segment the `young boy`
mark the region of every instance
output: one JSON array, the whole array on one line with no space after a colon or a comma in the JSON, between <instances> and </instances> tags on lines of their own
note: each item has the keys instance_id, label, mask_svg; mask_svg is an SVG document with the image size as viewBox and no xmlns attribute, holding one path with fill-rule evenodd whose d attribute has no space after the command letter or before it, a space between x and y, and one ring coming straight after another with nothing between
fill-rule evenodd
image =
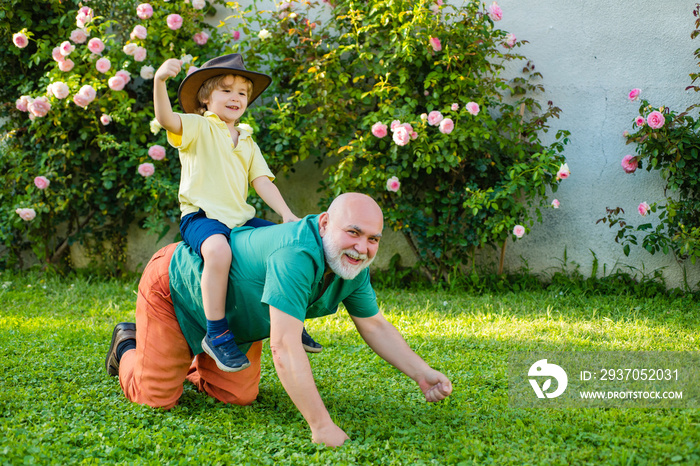
<instances>
[{"instance_id":1,"label":"young boy","mask_svg":"<svg viewBox=\"0 0 700 466\"><path fill-rule=\"evenodd\" d=\"M168 142L179 151L182 169L179 193L179 200L182 213L180 229L184 241L202 258L204 263L201 282L202 300L207 323L207 333L202 342L202 349L216 361L222 371L235 372L251 365L247 358L238 348L224 316L228 277L232 256L229 240L230 229L244 225L258 227L273 224L255 217L255 209L246 202L249 183L253 186L260 197L286 222L299 220L291 211L272 181L274 177L250 134L238 126L240 119L247 108L270 84L271 78L264 74L246 70L240 54L229 54L210 60L183 80L178 92L178 98L185 113L174 113L167 93L166 80L177 75L181 69L181 62L176 59L165 60L154 76L154 103L156 120L168 131ZM318 352L322 349L304 330L302 340L307 351Z\"/></svg>"}]
</instances>

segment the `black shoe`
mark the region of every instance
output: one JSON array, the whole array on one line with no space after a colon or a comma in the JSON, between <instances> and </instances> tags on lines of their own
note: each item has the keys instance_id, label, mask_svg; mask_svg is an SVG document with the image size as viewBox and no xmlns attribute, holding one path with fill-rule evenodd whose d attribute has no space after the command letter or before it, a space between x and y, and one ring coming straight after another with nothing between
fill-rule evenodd
<instances>
[{"instance_id":1,"label":"black shoe","mask_svg":"<svg viewBox=\"0 0 700 466\"><path fill-rule=\"evenodd\" d=\"M122 322L116 325L114 329L109 350L106 358L105 365L107 372L110 376L117 376L119 373L119 361L117 355L117 351L119 344L126 340L131 339L136 340L136 327L135 323Z\"/></svg>"},{"instance_id":2,"label":"black shoe","mask_svg":"<svg viewBox=\"0 0 700 466\"><path fill-rule=\"evenodd\" d=\"M221 345L214 346L208 335L202 341L202 347L205 353L212 357L216 363L218 368L226 372L238 372L250 366L250 362L244 353L241 352L233 339Z\"/></svg>"},{"instance_id":3,"label":"black shoe","mask_svg":"<svg viewBox=\"0 0 700 466\"><path fill-rule=\"evenodd\" d=\"M319 353L323 350L323 346L315 341L307 332L304 326L301 337L302 345L307 353Z\"/></svg>"}]
</instances>

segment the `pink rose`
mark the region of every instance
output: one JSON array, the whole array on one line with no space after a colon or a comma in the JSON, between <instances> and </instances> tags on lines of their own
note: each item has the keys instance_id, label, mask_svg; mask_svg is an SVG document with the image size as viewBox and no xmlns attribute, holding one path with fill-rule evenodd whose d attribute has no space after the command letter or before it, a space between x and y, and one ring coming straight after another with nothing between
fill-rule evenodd
<instances>
[{"instance_id":1,"label":"pink rose","mask_svg":"<svg viewBox=\"0 0 700 466\"><path fill-rule=\"evenodd\" d=\"M645 216L649 214L650 208L649 204L645 202L641 202L638 207L638 211L641 216Z\"/></svg>"},{"instance_id":2,"label":"pink rose","mask_svg":"<svg viewBox=\"0 0 700 466\"><path fill-rule=\"evenodd\" d=\"M380 122L376 122L372 127L371 130L372 134L376 137L381 138L385 137L388 134L386 125Z\"/></svg>"},{"instance_id":3,"label":"pink rose","mask_svg":"<svg viewBox=\"0 0 700 466\"><path fill-rule=\"evenodd\" d=\"M29 41L27 37L24 33L20 32L18 33L13 34L13 38L12 38L14 45L21 49L26 47L27 46Z\"/></svg>"},{"instance_id":4,"label":"pink rose","mask_svg":"<svg viewBox=\"0 0 700 466\"><path fill-rule=\"evenodd\" d=\"M488 15L494 22L498 21L502 19L502 11L498 4L494 1L491 6L488 7Z\"/></svg>"},{"instance_id":5,"label":"pink rose","mask_svg":"<svg viewBox=\"0 0 700 466\"><path fill-rule=\"evenodd\" d=\"M402 126L397 127L393 134L393 139L396 144L400 146L404 146L407 145L410 139L410 135L406 129Z\"/></svg>"},{"instance_id":6,"label":"pink rose","mask_svg":"<svg viewBox=\"0 0 700 466\"><path fill-rule=\"evenodd\" d=\"M34 183L36 187L42 190L47 188L50 184L50 181L44 176L38 176L34 178Z\"/></svg>"},{"instance_id":7,"label":"pink rose","mask_svg":"<svg viewBox=\"0 0 700 466\"><path fill-rule=\"evenodd\" d=\"M85 95L91 101L93 101L96 97L96 90L90 85L84 85L79 89L79 93Z\"/></svg>"},{"instance_id":8,"label":"pink rose","mask_svg":"<svg viewBox=\"0 0 700 466\"><path fill-rule=\"evenodd\" d=\"M194 42L198 45L204 45L208 42L209 36L206 32L202 31L195 34L194 34L193 38Z\"/></svg>"},{"instance_id":9,"label":"pink rose","mask_svg":"<svg viewBox=\"0 0 700 466\"><path fill-rule=\"evenodd\" d=\"M63 41L59 47L60 52L63 57L65 57L69 55L74 49L75 51L75 46L68 41Z\"/></svg>"},{"instance_id":10,"label":"pink rose","mask_svg":"<svg viewBox=\"0 0 700 466\"><path fill-rule=\"evenodd\" d=\"M111 62L106 58L100 58L96 63L96 68L98 72L102 73L106 73L111 67Z\"/></svg>"},{"instance_id":11,"label":"pink rose","mask_svg":"<svg viewBox=\"0 0 700 466\"><path fill-rule=\"evenodd\" d=\"M141 67L140 74L141 78L145 80L153 79L154 78L155 68L149 65L145 65Z\"/></svg>"},{"instance_id":12,"label":"pink rose","mask_svg":"<svg viewBox=\"0 0 700 466\"><path fill-rule=\"evenodd\" d=\"M195 71L199 69L199 68L193 65L191 65L188 69L186 73L186 75L189 75Z\"/></svg>"},{"instance_id":13,"label":"pink rose","mask_svg":"<svg viewBox=\"0 0 700 466\"><path fill-rule=\"evenodd\" d=\"M127 84L131 81L131 76L129 72L123 69L118 71L115 74L115 76L121 76L124 80L126 85Z\"/></svg>"},{"instance_id":14,"label":"pink rose","mask_svg":"<svg viewBox=\"0 0 700 466\"><path fill-rule=\"evenodd\" d=\"M557 178L561 180L566 179L570 176L570 171L567 163L565 163L560 166L558 173L557 171Z\"/></svg>"},{"instance_id":15,"label":"pink rose","mask_svg":"<svg viewBox=\"0 0 700 466\"><path fill-rule=\"evenodd\" d=\"M431 111L428 115L428 123L433 126L437 125L443 120L443 116L440 112L435 110L436 111Z\"/></svg>"},{"instance_id":16,"label":"pink rose","mask_svg":"<svg viewBox=\"0 0 700 466\"><path fill-rule=\"evenodd\" d=\"M203 9L206 5L206 1L204 0L192 0L192 4L193 8L199 10Z\"/></svg>"},{"instance_id":17,"label":"pink rose","mask_svg":"<svg viewBox=\"0 0 700 466\"><path fill-rule=\"evenodd\" d=\"M77 94L75 94L73 98L73 102L80 107L85 108L96 98L96 92L92 86L88 85L83 85L80 89Z\"/></svg>"},{"instance_id":18,"label":"pink rose","mask_svg":"<svg viewBox=\"0 0 700 466\"><path fill-rule=\"evenodd\" d=\"M87 24L92 21L94 15L93 10L88 7L84 6L84 7L80 8L76 17L76 23L79 28L83 28Z\"/></svg>"},{"instance_id":19,"label":"pink rose","mask_svg":"<svg viewBox=\"0 0 700 466\"><path fill-rule=\"evenodd\" d=\"M551 204L554 209L558 209L560 206L560 201L559 201L556 199L554 199Z\"/></svg>"},{"instance_id":20,"label":"pink rose","mask_svg":"<svg viewBox=\"0 0 700 466\"><path fill-rule=\"evenodd\" d=\"M128 55L133 56L137 49L138 49L138 45L134 43L127 43L123 48L123 52Z\"/></svg>"},{"instance_id":21,"label":"pink rose","mask_svg":"<svg viewBox=\"0 0 700 466\"><path fill-rule=\"evenodd\" d=\"M396 130L396 128L400 126L401 124L402 123L398 120L393 120L391 124L390 123L390 128L392 132Z\"/></svg>"},{"instance_id":22,"label":"pink rose","mask_svg":"<svg viewBox=\"0 0 700 466\"><path fill-rule=\"evenodd\" d=\"M648 115L647 119L647 123L650 127L654 129L658 129L664 126L665 121L665 117L661 112L657 111L653 111Z\"/></svg>"},{"instance_id":23,"label":"pink rose","mask_svg":"<svg viewBox=\"0 0 700 466\"><path fill-rule=\"evenodd\" d=\"M130 35L131 40L138 39L143 40L147 38L147 30L144 26L140 25L136 25L132 31Z\"/></svg>"},{"instance_id":24,"label":"pink rose","mask_svg":"<svg viewBox=\"0 0 700 466\"><path fill-rule=\"evenodd\" d=\"M148 19L152 17L153 13L153 9L151 5L147 3L144 3L137 6L137 16L141 19Z\"/></svg>"},{"instance_id":25,"label":"pink rose","mask_svg":"<svg viewBox=\"0 0 700 466\"><path fill-rule=\"evenodd\" d=\"M628 136L629 138L629 133L630 135L629 131L625 130L624 132L623 130L623 137L627 138Z\"/></svg>"},{"instance_id":26,"label":"pink rose","mask_svg":"<svg viewBox=\"0 0 700 466\"><path fill-rule=\"evenodd\" d=\"M166 151L164 147L160 145L154 145L148 148L148 156L157 161L164 159L166 155Z\"/></svg>"},{"instance_id":27,"label":"pink rose","mask_svg":"<svg viewBox=\"0 0 700 466\"><path fill-rule=\"evenodd\" d=\"M27 106L28 110L33 116L38 117L43 117L50 111L51 107L47 97L42 96L35 99Z\"/></svg>"},{"instance_id":28,"label":"pink rose","mask_svg":"<svg viewBox=\"0 0 700 466\"><path fill-rule=\"evenodd\" d=\"M393 192L397 192L400 188L400 183L399 179L395 176L393 176L387 180L386 187L387 190Z\"/></svg>"},{"instance_id":29,"label":"pink rose","mask_svg":"<svg viewBox=\"0 0 700 466\"><path fill-rule=\"evenodd\" d=\"M141 176L146 177L153 175L155 171L155 166L151 163L143 163L138 166L138 172Z\"/></svg>"},{"instance_id":30,"label":"pink rose","mask_svg":"<svg viewBox=\"0 0 700 466\"><path fill-rule=\"evenodd\" d=\"M59 63L65 60L65 59L62 54L61 56L60 49L61 51L60 47L56 46L52 51L52 58Z\"/></svg>"},{"instance_id":31,"label":"pink rose","mask_svg":"<svg viewBox=\"0 0 700 466\"><path fill-rule=\"evenodd\" d=\"M630 101L636 101L641 93L641 89L637 88L634 88L629 92L628 97Z\"/></svg>"},{"instance_id":32,"label":"pink rose","mask_svg":"<svg viewBox=\"0 0 700 466\"><path fill-rule=\"evenodd\" d=\"M183 21L183 18L178 14L169 14L166 19L167 25L171 30L175 30L179 29L182 25Z\"/></svg>"},{"instance_id":33,"label":"pink rose","mask_svg":"<svg viewBox=\"0 0 700 466\"><path fill-rule=\"evenodd\" d=\"M77 105L83 108L86 108L89 104L91 102L89 98L83 94L78 93L76 94L75 94L73 98L73 102Z\"/></svg>"},{"instance_id":34,"label":"pink rose","mask_svg":"<svg viewBox=\"0 0 700 466\"><path fill-rule=\"evenodd\" d=\"M508 33L505 37L505 45L507 48L511 48L516 44L517 40L516 36L512 33Z\"/></svg>"},{"instance_id":35,"label":"pink rose","mask_svg":"<svg viewBox=\"0 0 700 466\"><path fill-rule=\"evenodd\" d=\"M93 53L97 54L101 54L102 52L105 48L105 46L102 40L98 38L93 38L89 40L87 45L89 50Z\"/></svg>"},{"instance_id":36,"label":"pink rose","mask_svg":"<svg viewBox=\"0 0 700 466\"><path fill-rule=\"evenodd\" d=\"M451 110L454 111L458 111L459 109L459 104L457 103L453 103L451 106Z\"/></svg>"},{"instance_id":37,"label":"pink rose","mask_svg":"<svg viewBox=\"0 0 700 466\"><path fill-rule=\"evenodd\" d=\"M122 77L124 76L118 76L116 75L110 78L109 77L108 84L109 88L115 91L119 91L123 90L123 89L126 84L126 80Z\"/></svg>"},{"instance_id":38,"label":"pink rose","mask_svg":"<svg viewBox=\"0 0 700 466\"><path fill-rule=\"evenodd\" d=\"M638 162L635 156L629 155L625 155L622 160L621 165L626 173L633 173L637 170L638 166Z\"/></svg>"},{"instance_id":39,"label":"pink rose","mask_svg":"<svg viewBox=\"0 0 700 466\"><path fill-rule=\"evenodd\" d=\"M100 122L105 126L109 125L111 123L112 119L112 118L110 115L106 114L102 114L100 118Z\"/></svg>"},{"instance_id":40,"label":"pink rose","mask_svg":"<svg viewBox=\"0 0 700 466\"><path fill-rule=\"evenodd\" d=\"M642 116L637 116L635 119L635 124L639 127L644 126L646 122L645 118Z\"/></svg>"},{"instance_id":41,"label":"pink rose","mask_svg":"<svg viewBox=\"0 0 700 466\"><path fill-rule=\"evenodd\" d=\"M70 91L68 85L62 82L58 81L51 84L50 87L50 91L56 98L60 99L64 99L69 95Z\"/></svg>"},{"instance_id":42,"label":"pink rose","mask_svg":"<svg viewBox=\"0 0 700 466\"><path fill-rule=\"evenodd\" d=\"M19 208L14 211L20 216L21 219L25 221L29 221L33 220L36 216L36 213L34 209L30 208Z\"/></svg>"},{"instance_id":43,"label":"pink rose","mask_svg":"<svg viewBox=\"0 0 700 466\"><path fill-rule=\"evenodd\" d=\"M439 13L440 7L439 5L435 4L434 4L430 6L430 9L433 14L436 15Z\"/></svg>"},{"instance_id":44,"label":"pink rose","mask_svg":"<svg viewBox=\"0 0 700 466\"><path fill-rule=\"evenodd\" d=\"M233 40L239 40L240 36L240 32L238 31L233 31L232 36Z\"/></svg>"},{"instance_id":45,"label":"pink rose","mask_svg":"<svg viewBox=\"0 0 700 466\"><path fill-rule=\"evenodd\" d=\"M516 225L513 230L513 234L518 238L522 238L524 236L525 232L525 228L521 225Z\"/></svg>"},{"instance_id":46,"label":"pink rose","mask_svg":"<svg viewBox=\"0 0 700 466\"><path fill-rule=\"evenodd\" d=\"M26 112L28 111L28 106L33 100L33 98L25 95L16 100L16 107L19 111Z\"/></svg>"},{"instance_id":47,"label":"pink rose","mask_svg":"<svg viewBox=\"0 0 700 466\"><path fill-rule=\"evenodd\" d=\"M414 131L410 133L411 140L413 140L417 139L418 135L418 133Z\"/></svg>"},{"instance_id":48,"label":"pink rose","mask_svg":"<svg viewBox=\"0 0 700 466\"><path fill-rule=\"evenodd\" d=\"M147 54L147 50L143 47L138 46L136 49L133 56L135 61L138 62L143 62L146 58Z\"/></svg>"},{"instance_id":49,"label":"pink rose","mask_svg":"<svg viewBox=\"0 0 700 466\"><path fill-rule=\"evenodd\" d=\"M454 127L454 123L452 119L448 118L447 118L445 119L444 119L440 122L439 127L440 132L444 133L445 134L449 134L453 131Z\"/></svg>"},{"instance_id":50,"label":"pink rose","mask_svg":"<svg viewBox=\"0 0 700 466\"><path fill-rule=\"evenodd\" d=\"M476 116L480 112L480 108L478 104L474 102L469 102L465 107L468 112L472 115Z\"/></svg>"},{"instance_id":51,"label":"pink rose","mask_svg":"<svg viewBox=\"0 0 700 466\"><path fill-rule=\"evenodd\" d=\"M437 52L441 50L442 48L439 38L434 37L430 37L429 42L435 52Z\"/></svg>"},{"instance_id":52,"label":"pink rose","mask_svg":"<svg viewBox=\"0 0 700 466\"><path fill-rule=\"evenodd\" d=\"M72 70L74 66L74 62L70 59L66 59L57 63L60 70L64 72L68 72Z\"/></svg>"},{"instance_id":53,"label":"pink rose","mask_svg":"<svg viewBox=\"0 0 700 466\"><path fill-rule=\"evenodd\" d=\"M412 125L411 125L408 123L402 123L401 126L405 128L409 134L410 135L413 131Z\"/></svg>"},{"instance_id":54,"label":"pink rose","mask_svg":"<svg viewBox=\"0 0 700 466\"><path fill-rule=\"evenodd\" d=\"M76 44L80 44L84 43L87 39L87 35L84 29L76 29L71 32L70 36L70 40Z\"/></svg>"}]
</instances>

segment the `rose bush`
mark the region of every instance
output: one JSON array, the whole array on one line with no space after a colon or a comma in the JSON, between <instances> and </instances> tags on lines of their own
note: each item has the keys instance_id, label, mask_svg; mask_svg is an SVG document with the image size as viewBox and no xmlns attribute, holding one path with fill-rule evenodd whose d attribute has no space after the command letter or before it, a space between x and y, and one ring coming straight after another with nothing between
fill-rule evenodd
<instances>
[{"instance_id":1,"label":"rose bush","mask_svg":"<svg viewBox=\"0 0 700 466\"><path fill-rule=\"evenodd\" d=\"M375 1L333 0L329 2L283 2L274 11L235 11L246 39L232 49L246 54L246 63L253 69L267 69L276 78L262 105L251 109L260 127L257 139L268 159L282 161L281 167L312 156L329 165L325 186L330 195L351 189L368 193L380 202L389 224L405 236L431 279L448 279L453 269L465 272L476 248L488 245L503 247L517 225L532 227L540 218L540 207L551 208L547 197L570 172L557 178L557 171L565 162L562 152L568 133L562 130L548 145L540 140L549 120L560 111L550 103L542 105L541 75L516 50L523 44L494 25L506 14L497 3L466 2L462 7L431 0L379 0ZM508 61L522 61L523 74L507 80L499 75ZM253 18L265 34L254 35L246 18ZM318 17L331 17L321 25Z\"/></svg>"},{"instance_id":2,"label":"rose bush","mask_svg":"<svg viewBox=\"0 0 700 466\"><path fill-rule=\"evenodd\" d=\"M19 264L22 250L31 248L43 264L58 264L71 242L91 240L93 253L109 253L115 260L104 262L118 272L124 261L124 238L130 224L137 220L163 234L164 219L178 220L177 196L179 169L177 152L168 145L163 131L152 131L149 123L153 120L152 73L166 58L181 57L190 64L198 64L217 55L231 36L223 29L212 28L203 20L214 4L224 4L219 0L196 3L200 8L183 1L144 3L122 0L93 0L82 3L72 0L50 0L43 2L7 0L0 5L2 39L0 47L0 69L5 81L0 89L3 140L0 150L0 242L0 261L6 265ZM172 101L184 72L169 84ZM103 240L111 240L112 248L106 252L101 246Z\"/></svg>"},{"instance_id":3,"label":"rose bush","mask_svg":"<svg viewBox=\"0 0 700 466\"><path fill-rule=\"evenodd\" d=\"M659 213L655 222L648 221L636 226L626 217L623 207L607 208L605 216L597 221L619 229L614 240L622 245L624 254L629 255L632 246L639 245L641 235L641 246L652 254L660 251L666 254L672 253L679 262L688 259L694 264L700 255L700 191L697 184L700 179L700 118L691 114L696 105L692 105L682 112L678 113L664 106L657 108L642 98L632 131L624 133L627 143L636 145L636 156L628 155L624 156L621 163L624 173L631 174L640 169L659 171L665 182L666 198L654 203L643 202L636 208L640 216L647 217L653 213ZM700 33L700 3L693 12L697 19L691 37L696 38ZM700 92L700 87L692 85L700 78L699 73L691 73L692 83L688 88ZM643 91L636 87L629 94L630 100L638 100ZM700 65L700 48L695 51L695 56Z\"/></svg>"}]
</instances>

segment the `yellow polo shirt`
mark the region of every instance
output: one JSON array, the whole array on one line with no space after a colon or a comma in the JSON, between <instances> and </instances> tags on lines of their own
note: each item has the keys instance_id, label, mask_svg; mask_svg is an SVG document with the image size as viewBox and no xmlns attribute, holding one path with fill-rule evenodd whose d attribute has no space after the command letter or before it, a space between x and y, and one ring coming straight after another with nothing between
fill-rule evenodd
<instances>
[{"instance_id":1,"label":"yellow polo shirt","mask_svg":"<svg viewBox=\"0 0 700 466\"><path fill-rule=\"evenodd\" d=\"M255 208L246 202L250 183L259 176L267 176L270 180L274 178L258 146L253 140L250 133L240 128L238 144L235 148L228 127L217 115L206 111L204 115L178 113L182 123L182 136L167 131L168 143L178 149L182 168L179 190L179 200L182 216L195 212L202 208L206 213L208 218L216 219L231 228L240 226L255 216Z\"/></svg>"}]
</instances>

